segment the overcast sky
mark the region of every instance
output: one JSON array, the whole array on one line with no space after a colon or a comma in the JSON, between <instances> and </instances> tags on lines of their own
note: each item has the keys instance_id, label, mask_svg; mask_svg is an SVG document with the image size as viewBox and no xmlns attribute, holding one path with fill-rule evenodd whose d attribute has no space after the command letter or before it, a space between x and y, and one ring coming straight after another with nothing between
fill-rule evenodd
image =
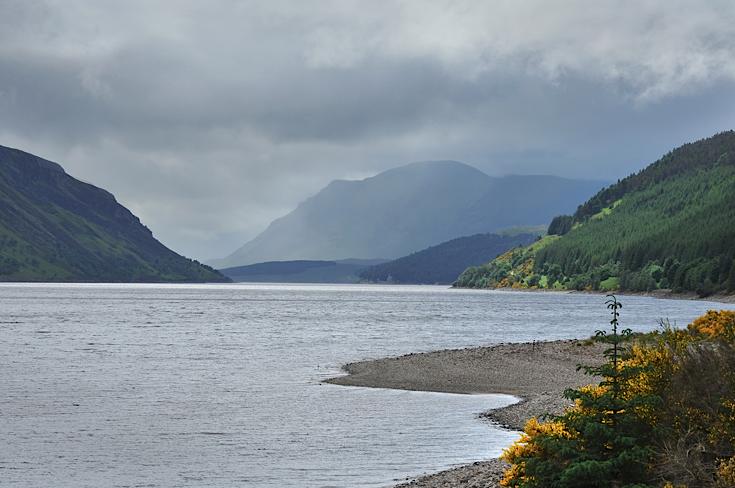
<instances>
[{"instance_id":1,"label":"overcast sky","mask_svg":"<svg viewBox=\"0 0 735 488\"><path fill-rule=\"evenodd\" d=\"M414 160L451 159L467 162L491 174L549 174L595 179L615 179L641 168L677 145L735 127L735 1L451 1L204 1L0 0L0 142L61 163L71 175L110 190L171 249L202 260L226 255L333 179L364 177Z\"/></svg>"}]
</instances>

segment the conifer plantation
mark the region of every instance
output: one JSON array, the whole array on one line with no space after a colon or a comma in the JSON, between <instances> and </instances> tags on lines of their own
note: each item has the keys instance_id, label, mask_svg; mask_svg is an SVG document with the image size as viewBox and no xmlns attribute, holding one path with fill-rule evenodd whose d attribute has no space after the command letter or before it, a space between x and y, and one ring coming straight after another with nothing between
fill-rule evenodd
<instances>
[{"instance_id":1,"label":"conifer plantation","mask_svg":"<svg viewBox=\"0 0 735 488\"><path fill-rule=\"evenodd\" d=\"M649 291L668 288L676 292L695 292L701 296L735 292L735 132L729 131L676 149L638 173L630 176L603 190L578 208L574 215L557 217L550 224L547 236L531 247L512 250L486 265L468 269L457 279L457 285L465 287L504 287L597 290Z\"/></svg>"}]
</instances>

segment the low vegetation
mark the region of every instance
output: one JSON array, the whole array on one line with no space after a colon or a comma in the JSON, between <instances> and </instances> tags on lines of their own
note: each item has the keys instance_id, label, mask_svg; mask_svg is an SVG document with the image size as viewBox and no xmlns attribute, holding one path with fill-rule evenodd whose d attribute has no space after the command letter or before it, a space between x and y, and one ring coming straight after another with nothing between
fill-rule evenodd
<instances>
[{"instance_id":1,"label":"low vegetation","mask_svg":"<svg viewBox=\"0 0 735 488\"><path fill-rule=\"evenodd\" d=\"M618 325L619 303L613 296L608 304L613 315L611 333L598 332L594 339L607 344L606 361L602 366L585 368L589 373L604 378L599 384L568 390L564 396L574 403L561 415L541 420L533 418L529 421L520 440L504 452L503 458L511 464L502 483L506 487L535 488L609 487L722 488L735 486L735 311L710 311L683 330L676 330L663 323L660 331L635 337L629 330L620 331Z\"/></svg>"},{"instance_id":2,"label":"low vegetation","mask_svg":"<svg viewBox=\"0 0 735 488\"><path fill-rule=\"evenodd\" d=\"M547 275L538 275L533 273L536 253L540 250L557 240L560 236L548 235L537 240L530 246L515 248L502 254L489 263L475 267L468 267L454 284L462 287L481 288L510 287L526 287L549 288L562 287L555 278Z\"/></svg>"}]
</instances>

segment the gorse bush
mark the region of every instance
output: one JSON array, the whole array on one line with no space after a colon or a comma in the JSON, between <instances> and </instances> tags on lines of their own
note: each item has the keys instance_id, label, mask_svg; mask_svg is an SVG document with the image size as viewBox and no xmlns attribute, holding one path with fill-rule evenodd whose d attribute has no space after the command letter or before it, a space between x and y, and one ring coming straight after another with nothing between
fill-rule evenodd
<instances>
[{"instance_id":1,"label":"gorse bush","mask_svg":"<svg viewBox=\"0 0 735 488\"><path fill-rule=\"evenodd\" d=\"M502 455L511 465L502 482L503 486L525 488L618 487L735 488L735 311L711 311L693 322L686 330L676 330L663 321L661 331L633 338L629 330L620 331L618 327L619 302L612 296L608 304L613 315L610 333L598 332L594 339L608 344L603 366L583 368L589 373L603 378L598 384L566 391L565 396L575 403L562 414L543 422L536 419L529 420L520 439Z\"/></svg>"},{"instance_id":2,"label":"gorse bush","mask_svg":"<svg viewBox=\"0 0 735 488\"><path fill-rule=\"evenodd\" d=\"M609 345L604 354L607 362L598 367L585 367L586 373L604 378L599 384L565 391L565 396L574 402L574 407L547 423L539 423L534 419L526 426L524 438L504 453L504 458L513 464L504 481L504 486L521 487L593 487L652 486L642 483L652 478L649 468L654 457L654 451L648 444L654 426L646 420L644 413L658 405L660 398L646 392L637 392L627 387L633 376L640 374L640 365L624 365L625 345L632 339L630 330L619 331L618 320L621 305L613 295L608 302L612 314L611 333L599 330L594 339Z\"/></svg>"}]
</instances>

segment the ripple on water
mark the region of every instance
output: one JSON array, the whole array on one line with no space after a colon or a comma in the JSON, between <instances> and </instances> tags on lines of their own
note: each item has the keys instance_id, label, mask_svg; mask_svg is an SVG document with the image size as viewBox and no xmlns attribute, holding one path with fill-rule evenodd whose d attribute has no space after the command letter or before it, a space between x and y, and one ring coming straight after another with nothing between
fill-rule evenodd
<instances>
[{"instance_id":1,"label":"ripple on water","mask_svg":"<svg viewBox=\"0 0 735 488\"><path fill-rule=\"evenodd\" d=\"M259 486L268 487L385 486L395 480L496 455L517 436L478 420L477 413L515 400L507 395L463 395L341 387L319 383L321 379L338 373L341 363L426 350L504 342L588 336L608 320L601 296L579 294L484 292L428 287L337 285L77 285L0 284L0 369L0 474L3 486ZM709 308L723 308L721 304L693 301L664 301L641 297L625 297L624 325L637 330L652 329L662 314L683 325Z\"/></svg>"}]
</instances>

